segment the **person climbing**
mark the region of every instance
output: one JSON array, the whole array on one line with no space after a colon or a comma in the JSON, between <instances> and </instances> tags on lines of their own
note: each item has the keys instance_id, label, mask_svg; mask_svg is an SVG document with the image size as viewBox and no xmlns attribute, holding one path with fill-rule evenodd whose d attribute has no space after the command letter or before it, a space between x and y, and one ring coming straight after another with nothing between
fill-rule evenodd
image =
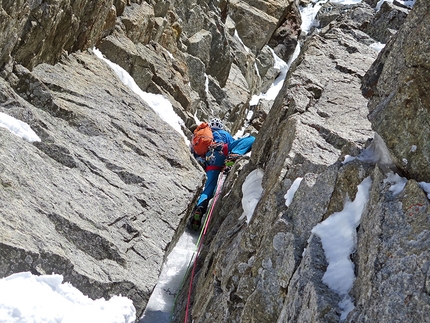
<instances>
[{"instance_id":1,"label":"person climbing","mask_svg":"<svg viewBox=\"0 0 430 323\"><path fill-rule=\"evenodd\" d=\"M209 127L211 131L209 131L200 137L206 139L199 139L196 131L194 132L193 143L192 142L194 156L205 169L207 178L204 188L199 198L190 222L192 229L199 231L202 219L207 210L208 205L215 192L219 176L224 167L226 160L234 160L250 151L255 140L254 136L248 136L234 140L230 133L225 130L223 122L217 118L212 118L208 124L204 123L198 126L196 130ZM203 144L203 140L208 142Z\"/></svg>"}]
</instances>

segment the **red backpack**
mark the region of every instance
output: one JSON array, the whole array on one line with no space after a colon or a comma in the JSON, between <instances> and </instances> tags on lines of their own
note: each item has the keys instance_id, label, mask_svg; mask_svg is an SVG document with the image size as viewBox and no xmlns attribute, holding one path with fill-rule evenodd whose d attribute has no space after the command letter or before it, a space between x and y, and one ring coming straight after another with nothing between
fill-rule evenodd
<instances>
[{"instance_id":1,"label":"red backpack","mask_svg":"<svg viewBox=\"0 0 430 323\"><path fill-rule=\"evenodd\" d=\"M194 133L192 139L192 146L194 151L197 155L204 156L208 151L213 142L213 136L212 131L210 127L207 123L201 123L194 131Z\"/></svg>"}]
</instances>

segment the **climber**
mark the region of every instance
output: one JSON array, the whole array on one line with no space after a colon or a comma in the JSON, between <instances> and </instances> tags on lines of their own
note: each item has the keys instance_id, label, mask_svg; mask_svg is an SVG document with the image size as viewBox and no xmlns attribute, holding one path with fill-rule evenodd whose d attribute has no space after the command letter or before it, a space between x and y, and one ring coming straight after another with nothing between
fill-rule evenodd
<instances>
[{"instance_id":1,"label":"climber","mask_svg":"<svg viewBox=\"0 0 430 323\"><path fill-rule=\"evenodd\" d=\"M219 176L224 167L226 159L229 160L234 160L250 151L255 140L254 136L248 136L235 140L230 133L224 130L224 126L221 120L216 117L209 122L210 129L212 130L213 140L205 155L198 155L193 151L196 158L205 169L207 177L204 189L199 198L190 222L192 228L197 231L200 229L202 218L206 212L210 200L213 196L216 188Z\"/></svg>"}]
</instances>

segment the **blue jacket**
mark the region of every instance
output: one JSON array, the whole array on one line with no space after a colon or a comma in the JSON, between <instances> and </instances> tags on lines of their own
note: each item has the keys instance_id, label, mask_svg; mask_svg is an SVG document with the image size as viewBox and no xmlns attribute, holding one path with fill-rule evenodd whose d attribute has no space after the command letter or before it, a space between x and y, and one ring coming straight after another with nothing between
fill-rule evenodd
<instances>
[{"instance_id":1,"label":"blue jacket","mask_svg":"<svg viewBox=\"0 0 430 323\"><path fill-rule=\"evenodd\" d=\"M255 139L253 136L249 136L234 140L230 134L223 130L213 129L214 141L222 144L213 149L212 149L206 154L204 162L207 175L207 180L203 191L199 198L197 205L200 206L204 206L213 197L216 187L219 175L223 167L227 155L230 153L242 155L250 151Z\"/></svg>"},{"instance_id":2,"label":"blue jacket","mask_svg":"<svg viewBox=\"0 0 430 323\"><path fill-rule=\"evenodd\" d=\"M211 149L206 153L205 158L203 158L194 154L195 158L205 167L206 171L217 170L215 171L220 171L224 165L225 160L227 155L231 153L242 155L246 153L251 150L251 147L256 137L250 136L244 137L236 140L232 137L230 133L224 130L216 128L212 128L211 127L214 139L214 142L220 145L216 145L215 149Z\"/></svg>"},{"instance_id":3,"label":"blue jacket","mask_svg":"<svg viewBox=\"0 0 430 323\"><path fill-rule=\"evenodd\" d=\"M214 138L214 141L218 143L222 143L229 144L234 141L233 136L232 138L231 134L224 130L213 128L212 129L213 134Z\"/></svg>"}]
</instances>

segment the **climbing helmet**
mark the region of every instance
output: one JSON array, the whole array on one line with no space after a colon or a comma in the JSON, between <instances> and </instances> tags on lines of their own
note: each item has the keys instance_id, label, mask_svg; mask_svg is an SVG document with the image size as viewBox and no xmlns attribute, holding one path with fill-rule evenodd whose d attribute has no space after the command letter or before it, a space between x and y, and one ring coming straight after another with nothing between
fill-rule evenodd
<instances>
[{"instance_id":1,"label":"climbing helmet","mask_svg":"<svg viewBox=\"0 0 430 323\"><path fill-rule=\"evenodd\" d=\"M211 128L220 129L224 129L224 125L222 121L218 118L214 118L210 120L209 124Z\"/></svg>"}]
</instances>

